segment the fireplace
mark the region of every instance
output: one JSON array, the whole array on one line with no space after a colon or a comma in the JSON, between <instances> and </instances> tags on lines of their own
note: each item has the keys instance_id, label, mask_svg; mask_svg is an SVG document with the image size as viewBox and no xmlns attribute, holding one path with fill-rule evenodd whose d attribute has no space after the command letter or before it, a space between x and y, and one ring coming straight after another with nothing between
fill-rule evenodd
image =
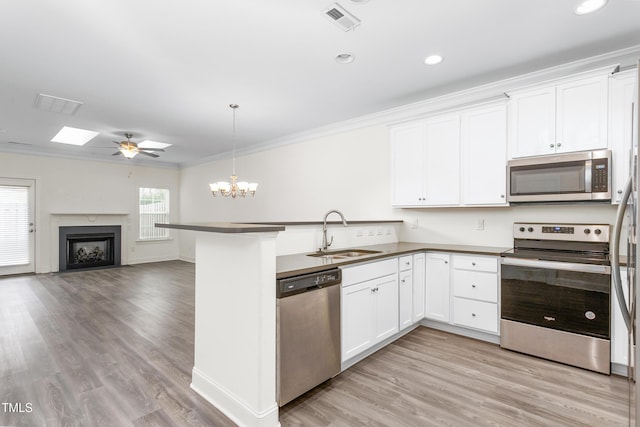
<instances>
[{"instance_id":1,"label":"fireplace","mask_svg":"<svg viewBox=\"0 0 640 427\"><path fill-rule=\"evenodd\" d=\"M59 231L59 271L113 267L121 265L121 226L60 226Z\"/></svg>"}]
</instances>

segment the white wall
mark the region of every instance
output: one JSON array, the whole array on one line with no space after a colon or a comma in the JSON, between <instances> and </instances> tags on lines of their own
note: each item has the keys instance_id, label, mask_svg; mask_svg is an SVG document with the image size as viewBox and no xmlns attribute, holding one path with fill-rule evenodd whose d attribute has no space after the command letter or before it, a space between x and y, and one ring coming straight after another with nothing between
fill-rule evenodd
<instances>
[{"instance_id":1,"label":"white wall","mask_svg":"<svg viewBox=\"0 0 640 427\"><path fill-rule=\"evenodd\" d=\"M337 209L342 211L347 220L393 219L394 215L389 202L389 166L388 131L385 126L373 126L341 134L259 152L236 158L236 172L241 180L255 181L259 183L258 192L254 198L232 200L212 197L208 186L209 182L229 179L232 164L229 159L183 168L180 175L181 191L181 219L184 223L218 221L247 222L272 221L321 221L328 210ZM182 232L180 240L182 259L193 259L193 235L189 232ZM316 250L318 230L308 233L299 227L289 233L302 233L308 241L303 244L305 251ZM278 243L278 254L290 253L292 249L282 249L285 245ZM331 230L342 243L341 231L333 225ZM285 236L279 236L278 240L289 239ZM343 246L337 240L334 247ZM340 219L332 215L329 220Z\"/></svg>"},{"instance_id":2,"label":"white wall","mask_svg":"<svg viewBox=\"0 0 640 427\"><path fill-rule=\"evenodd\" d=\"M371 126L354 131L316 139L244 156L237 159L237 171L240 179L254 179L261 185L255 198L231 200L212 197L208 189L208 182L225 178L230 173L230 160L223 160L181 169L181 205L183 222L229 221L235 222L320 220L328 209L340 209L348 220L389 219L401 219L406 222L401 226L388 228L392 231L391 236L387 235L385 226L360 226L367 233L372 229L382 228L384 232L380 239L355 239L356 227L352 226L345 230L335 225L328 231L336 236L335 247L357 246L382 242L397 238L403 241L508 247L512 246L512 225L518 221L541 222L588 222L613 224L615 207L608 205L535 205L492 208L454 208L392 209L390 200L389 139L387 126ZM319 227L291 227L278 238L278 254L313 251L318 247L320 236ZM193 234L184 231L180 239L180 254L183 259L193 260ZM484 220L484 230L475 230L479 219Z\"/></svg>"},{"instance_id":3,"label":"white wall","mask_svg":"<svg viewBox=\"0 0 640 427\"><path fill-rule=\"evenodd\" d=\"M123 263L127 264L174 259L178 257L178 239L160 242L138 242L137 201L138 187L149 187L168 188L171 193L171 221L179 221L179 169L140 166L124 161L120 164L116 163L37 156L8 153L0 153L0 176L6 178L35 179L36 203L36 272L41 273L57 270L57 225L97 225L108 222L123 225Z\"/></svg>"}]
</instances>

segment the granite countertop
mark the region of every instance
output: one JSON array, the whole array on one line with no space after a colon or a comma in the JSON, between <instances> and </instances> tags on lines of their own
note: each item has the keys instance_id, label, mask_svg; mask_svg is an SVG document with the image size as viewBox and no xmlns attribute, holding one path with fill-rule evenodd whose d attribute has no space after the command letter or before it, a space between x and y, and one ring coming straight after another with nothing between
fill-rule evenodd
<instances>
[{"instance_id":1,"label":"granite countertop","mask_svg":"<svg viewBox=\"0 0 640 427\"><path fill-rule=\"evenodd\" d=\"M425 251L436 251L473 254L498 256L503 252L512 248L508 247L492 247L460 245L402 242L383 244L358 247L358 249L371 250L380 252L374 254L357 257L349 259L342 259L336 260L310 256L306 253L278 256L276 259L276 279L317 272L340 266L374 260L411 253Z\"/></svg>"}]
</instances>

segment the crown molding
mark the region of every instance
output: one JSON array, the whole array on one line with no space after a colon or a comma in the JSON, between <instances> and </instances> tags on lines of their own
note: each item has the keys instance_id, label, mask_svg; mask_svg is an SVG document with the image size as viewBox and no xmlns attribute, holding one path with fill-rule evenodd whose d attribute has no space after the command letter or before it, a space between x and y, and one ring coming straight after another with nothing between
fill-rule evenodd
<instances>
[{"instance_id":1,"label":"crown molding","mask_svg":"<svg viewBox=\"0 0 640 427\"><path fill-rule=\"evenodd\" d=\"M270 140L240 150L236 149L236 156L250 154L352 131L366 127L390 125L416 119L455 108L467 107L504 97L509 92L525 87L561 79L576 74L589 73L601 69L603 72L612 67L634 65L640 56L640 44L630 47L523 74L508 78L412 103L301 132ZM179 167L189 167L232 157L230 151L192 161L181 163Z\"/></svg>"}]
</instances>

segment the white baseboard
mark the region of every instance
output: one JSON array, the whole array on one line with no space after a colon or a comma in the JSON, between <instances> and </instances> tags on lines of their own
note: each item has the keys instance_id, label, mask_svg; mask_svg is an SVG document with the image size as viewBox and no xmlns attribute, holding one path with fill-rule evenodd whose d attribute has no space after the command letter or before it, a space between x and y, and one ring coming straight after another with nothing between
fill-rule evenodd
<instances>
[{"instance_id":1,"label":"white baseboard","mask_svg":"<svg viewBox=\"0 0 640 427\"><path fill-rule=\"evenodd\" d=\"M216 383L211 379L194 367L192 371L192 379L191 388L197 393L223 413L235 423L243 427L279 427L279 410L275 400L272 406L261 412L256 412L237 397Z\"/></svg>"}]
</instances>

